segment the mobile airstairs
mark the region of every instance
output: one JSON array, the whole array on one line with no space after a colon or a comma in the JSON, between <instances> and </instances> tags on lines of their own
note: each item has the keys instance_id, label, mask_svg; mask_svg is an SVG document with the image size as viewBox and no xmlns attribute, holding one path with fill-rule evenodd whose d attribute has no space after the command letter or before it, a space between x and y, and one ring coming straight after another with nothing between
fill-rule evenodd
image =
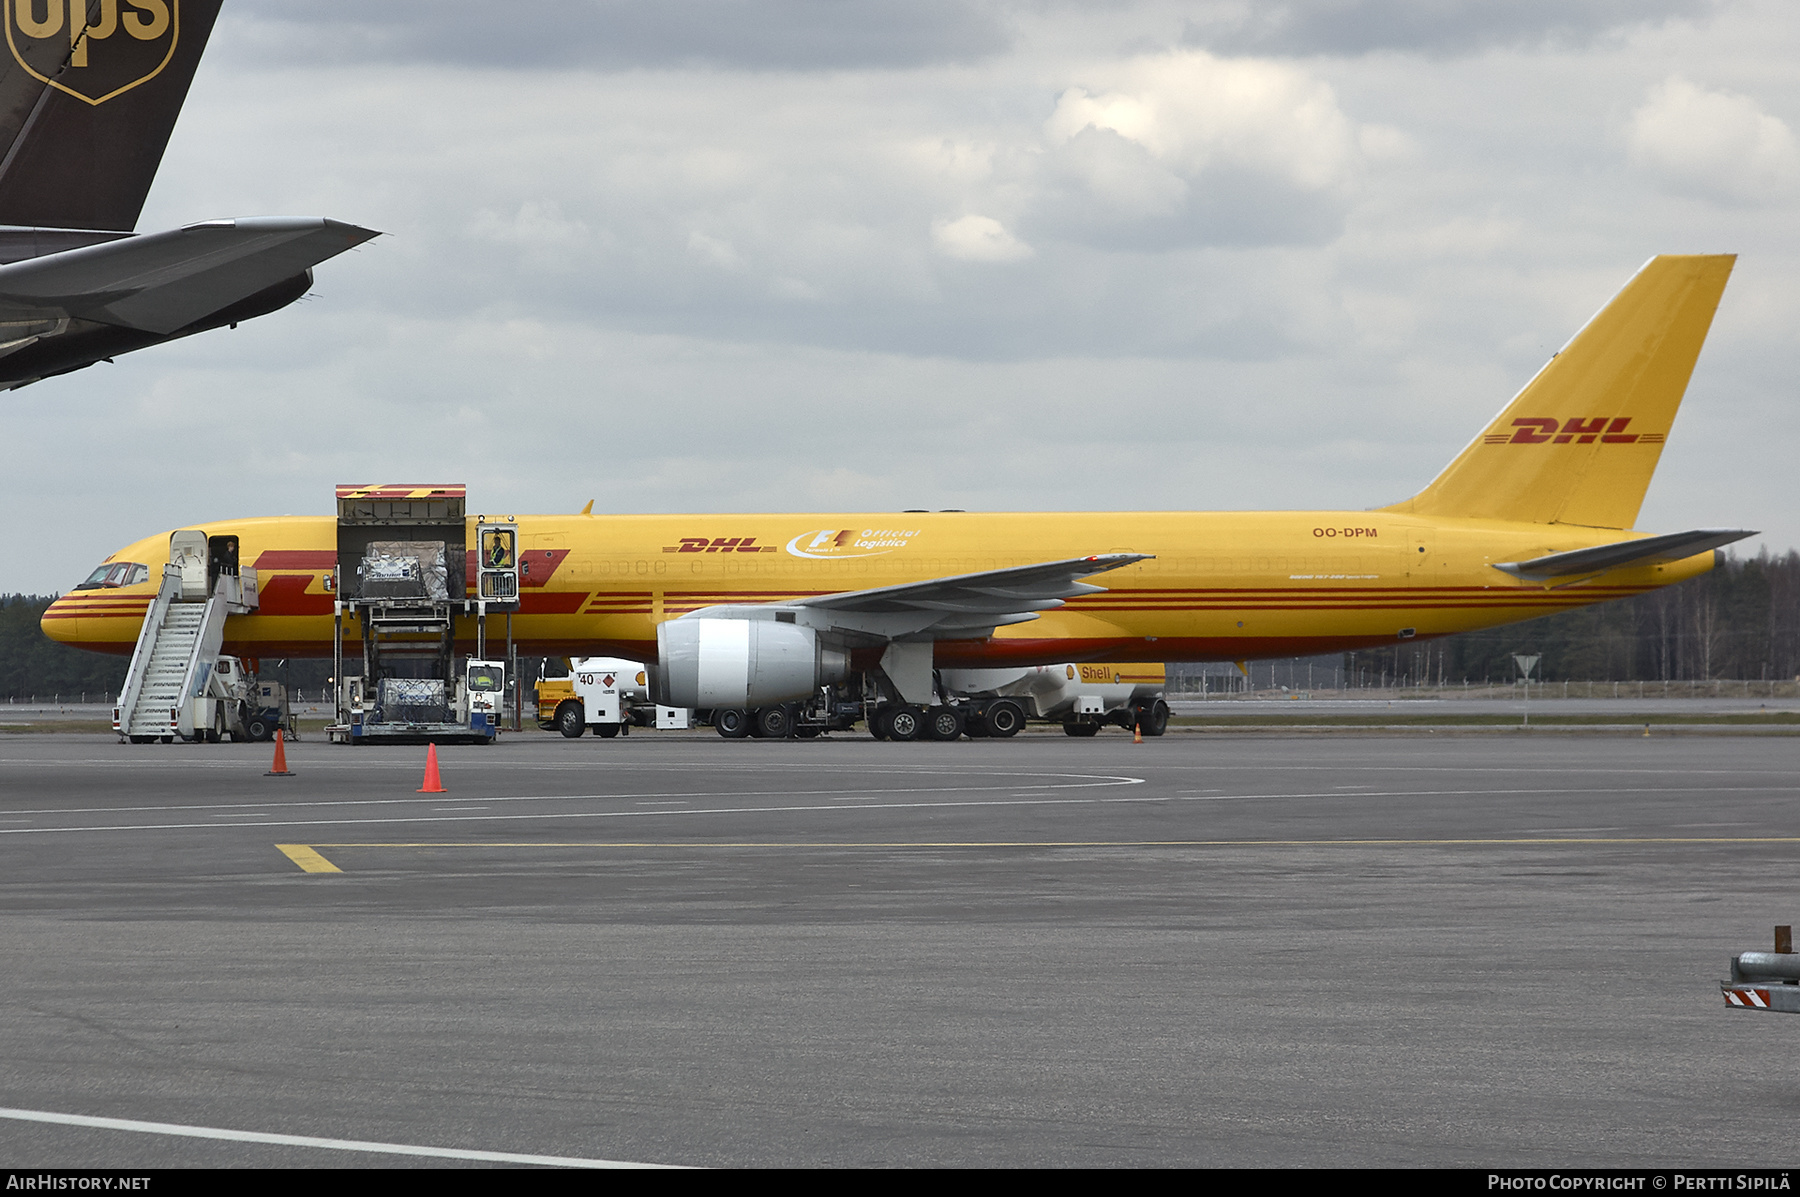
<instances>
[{"instance_id":1,"label":"mobile airstairs","mask_svg":"<svg viewBox=\"0 0 1800 1197\"><path fill-rule=\"evenodd\" d=\"M113 719L113 730L122 738L138 744L158 740L169 742L186 731L182 714L189 701L203 692L221 651L227 615L253 612L258 604L255 570L237 568L237 537L207 537L204 532L189 530L171 534L171 562L164 568L161 586L145 617Z\"/></svg>"}]
</instances>

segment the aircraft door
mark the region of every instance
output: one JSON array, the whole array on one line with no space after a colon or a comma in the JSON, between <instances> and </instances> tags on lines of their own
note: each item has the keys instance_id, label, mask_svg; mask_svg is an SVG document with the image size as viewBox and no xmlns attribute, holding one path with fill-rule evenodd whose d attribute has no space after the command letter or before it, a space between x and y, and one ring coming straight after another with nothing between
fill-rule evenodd
<instances>
[{"instance_id":1,"label":"aircraft door","mask_svg":"<svg viewBox=\"0 0 1800 1197\"><path fill-rule=\"evenodd\" d=\"M170 560L181 572L181 600L186 601L204 601L209 595L209 550L207 536L203 531L190 529L173 532L170 538Z\"/></svg>"},{"instance_id":2,"label":"aircraft door","mask_svg":"<svg viewBox=\"0 0 1800 1197\"><path fill-rule=\"evenodd\" d=\"M220 576L239 576L239 538L235 536L210 536L208 540L209 555L208 574L209 594Z\"/></svg>"}]
</instances>

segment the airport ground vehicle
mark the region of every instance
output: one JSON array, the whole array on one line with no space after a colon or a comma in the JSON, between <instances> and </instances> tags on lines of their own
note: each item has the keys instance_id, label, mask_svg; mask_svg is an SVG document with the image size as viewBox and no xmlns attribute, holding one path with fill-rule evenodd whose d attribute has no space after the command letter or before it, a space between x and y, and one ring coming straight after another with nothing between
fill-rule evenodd
<instances>
[{"instance_id":1,"label":"airport ground vehicle","mask_svg":"<svg viewBox=\"0 0 1800 1197\"><path fill-rule=\"evenodd\" d=\"M476 556L467 552L466 497L463 487L395 488L337 487L336 545L329 590L334 596L333 655L338 717L327 733L336 743L491 742L500 734L508 676L516 672L510 632L520 578L517 524L510 519L475 520ZM489 609L505 614L508 648L505 660L490 659L485 649ZM458 622L473 617L476 649L458 666ZM346 659L345 638L347 625L360 643L360 663Z\"/></svg>"},{"instance_id":2,"label":"airport ground vehicle","mask_svg":"<svg viewBox=\"0 0 1800 1197\"><path fill-rule=\"evenodd\" d=\"M246 735L253 741L266 741L272 739L278 729L286 729L291 736L294 730L286 685L277 681L266 681L251 675L248 681L249 705L245 721Z\"/></svg>"},{"instance_id":3,"label":"airport ground vehicle","mask_svg":"<svg viewBox=\"0 0 1800 1197\"><path fill-rule=\"evenodd\" d=\"M647 669L643 664L618 658L594 657L569 661L569 677L541 679L536 686L538 725L542 730L558 732L568 738L576 738L591 729L597 737L608 738L629 733L631 727L677 730L691 726L692 712L677 708L660 707L649 700Z\"/></svg>"},{"instance_id":4,"label":"airport ground vehicle","mask_svg":"<svg viewBox=\"0 0 1800 1197\"><path fill-rule=\"evenodd\" d=\"M209 663L202 663L196 685L200 693L190 696L177 713L176 734L185 740L203 739L216 743L223 739L244 740L251 738L247 722L250 716L250 682L242 662L231 656L221 656Z\"/></svg>"},{"instance_id":5,"label":"airport ground vehicle","mask_svg":"<svg viewBox=\"0 0 1800 1197\"><path fill-rule=\"evenodd\" d=\"M986 705L999 701L1013 701L1030 721L1058 724L1071 737L1093 736L1108 725L1141 730L1146 737L1165 734L1170 710L1163 696L1167 673L1161 663L1082 664L1065 663L1019 670L943 670L939 676L941 688L956 695L978 728L985 728Z\"/></svg>"},{"instance_id":6,"label":"airport ground vehicle","mask_svg":"<svg viewBox=\"0 0 1800 1197\"><path fill-rule=\"evenodd\" d=\"M509 646L539 656L609 655L647 662L650 697L661 705L717 712L799 710L814 702L860 705L880 732L906 739L937 706L939 671L1143 661L1232 661L1344 651L1491 627L1659 588L1712 569L1718 549L1754 533L1713 527L1655 535L1631 530L1734 261L1727 255L1655 257L1562 349L1432 482L1406 501L1369 511L677 515L541 515L507 518L519 549L506 611ZM352 605L333 589L364 555L328 517L242 519L143 538L115 552L107 564L145 564L153 576L181 535L233 540L262 579L259 607L230 615L223 644L238 655L321 656L340 651L346 628L357 628L367 650L381 613ZM475 516L443 516L429 540L443 544L451 595L434 609L430 653L484 655L485 628L499 595L486 589L488 524ZM46 610L41 626L52 639L98 651L128 652L153 598L148 582L67 594ZM341 493L393 508L462 501L462 487L341 487ZM984 708L984 730L997 735L1019 705L997 698ZM481 554L463 552L471 536L484 539Z\"/></svg>"},{"instance_id":7,"label":"airport ground vehicle","mask_svg":"<svg viewBox=\"0 0 1800 1197\"><path fill-rule=\"evenodd\" d=\"M933 704L917 706L884 703L875 686L859 694L855 686L822 687L814 699L749 709L723 707L700 713L726 739L751 735L768 738L847 730L864 720L872 736L886 740L953 740L963 736L1005 738L1016 734L1030 722L1055 723L1071 736L1091 736L1107 725L1141 729L1145 735L1158 736L1165 733L1170 710L1163 696L1165 669L1159 662L1098 665L1066 663L1028 668L937 671Z\"/></svg>"},{"instance_id":8,"label":"airport ground vehicle","mask_svg":"<svg viewBox=\"0 0 1800 1197\"><path fill-rule=\"evenodd\" d=\"M859 695L867 684L860 679L857 683L822 686L809 698L769 704L758 707L720 707L696 711L696 722L713 727L722 738L737 739L748 737L777 739L790 737L811 738L826 732L850 730L860 718L872 717L872 703Z\"/></svg>"},{"instance_id":9,"label":"airport ground vehicle","mask_svg":"<svg viewBox=\"0 0 1800 1197\"><path fill-rule=\"evenodd\" d=\"M132 743L171 742L177 738L215 740L244 730L249 696L243 662L222 652L224 629L229 617L255 610L259 601L255 570L238 568L238 540L231 536L207 537L203 532L185 531L172 535L168 562L158 572L156 593L136 608L141 612L126 676L112 720L113 732ZM119 585L109 580L123 571L109 570L104 578L98 570L83 592L104 603ZM148 576L142 581L124 583L148 588Z\"/></svg>"},{"instance_id":10,"label":"airport ground vehicle","mask_svg":"<svg viewBox=\"0 0 1800 1197\"><path fill-rule=\"evenodd\" d=\"M360 674L342 679L339 690L343 721L328 730L333 742L355 744L437 742L491 743L501 732L507 663L470 658L452 678L380 677L372 688Z\"/></svg>"},{"instance_id":11,"label":"airport ground vehicle","mask_svg":"<svg viewBox=\"0 0 1800 1197\"><path fill-rule=\"evenodd\" d=\"M176 719L176 733L181 739L217 742L223 739L257 741L271 740L278 728L292 728L285 684L258 678L244 661L223 654L209 664L202 662L197 685L201 692L189 698Z\"/></svg>"}]
</instances>

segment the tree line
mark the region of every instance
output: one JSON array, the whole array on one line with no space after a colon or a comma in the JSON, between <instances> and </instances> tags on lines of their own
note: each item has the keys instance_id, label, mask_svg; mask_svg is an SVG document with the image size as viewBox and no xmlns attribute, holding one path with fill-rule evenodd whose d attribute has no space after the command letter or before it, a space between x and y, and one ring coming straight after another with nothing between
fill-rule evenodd
<instances>
[{"instance_id":1,"label":"tree line","mask_svg":"<svg viewBox=\"0 0 1800 1197\"><path fill-rule=\"evenodd\" d=\"M1752 559L1729 557L1709 573L1646 594L1483 631L1464 633L1417 645L1403 644L1345 655L1352 678L1372 682L1384 675L1390 684L1504 682L1518 677L1513 654L1538 654L1541 659L1533 676L1552 681L1788 680L1800 677L1800 552L1772 555L1765 551Z\"/></svg>"},{"instance_id":2,"label":"tree line","mask_svg":"<svg viewBox=\"0 0 1800 1197\"><path fill-rule=\"evenodd\" d=\"M57 596L0 595L0 698L23 699L35 696L46 698L60 694L66 701L78 698L84 691L92 697L104 693L115 697L123 684L129 658L78 650L52 640L42 633L40 622L44 612Z\"/></svg>"}]
</instances>

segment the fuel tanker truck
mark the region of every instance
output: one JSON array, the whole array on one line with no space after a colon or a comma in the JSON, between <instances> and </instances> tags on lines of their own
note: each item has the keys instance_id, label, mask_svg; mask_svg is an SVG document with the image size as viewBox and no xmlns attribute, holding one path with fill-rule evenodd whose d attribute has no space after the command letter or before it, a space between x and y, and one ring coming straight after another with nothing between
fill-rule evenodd
<instances>
[{"instance_id":1,"label":"fuel tanker truck","mask_svg":"<svg viewBox=\"0 0 1800 1197\"><path fill-rule=\"evenodd\" d=\"M1164 697L1166 670L1162 663L1100 664L1068 663L1027 668L1001 669L939 670L939 687L973 714L987 712L999 704L1012 704L1028 722L1059 723L1068 736L1091 737L1108 724L1130 729L1137 726L1145 736L1163 736L1171 713ZM968 728L978 729L992 720L969 718Z\"/></svg>"}]
</instances>

